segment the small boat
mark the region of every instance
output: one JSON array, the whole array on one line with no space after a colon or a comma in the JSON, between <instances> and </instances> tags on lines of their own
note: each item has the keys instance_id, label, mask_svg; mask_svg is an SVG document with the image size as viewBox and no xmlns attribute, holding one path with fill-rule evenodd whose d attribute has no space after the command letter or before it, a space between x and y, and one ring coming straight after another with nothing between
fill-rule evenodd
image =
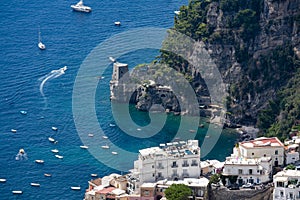
<instances>
[{"instance_id":1,"label":"small boat","mask_svg":"<svg viewBox=\"0 0 300 200\"><path fill-rule=\"evenodd\" d=\"M51 137L50 137L47 139L51 142L55 142L55 139Z\"/></svg>"},{"instance_id":2,"label":"small boat","mask_svg":"<svg viewBox=\"0 0 300 200\"><path fill-rule=\"evenodd\" d=\"M92 177L97 177L99 175L95 174L91 174Z\"/></svg>"},{"instance_id":3,"label":"small boat","mask_svg":"<svg viewBox=\"0 0 300 200\"><path fill-rule=\"evenodd\" d=\"M27 111L21 110L20 113L24 115L28 114L27 113Z\"/></svg>"},{"instance_id":4,"label":"small boat","mask_svg":"<svg viewBox=\"0 0 300 200\"><path fill-rule=\"evenodd\" d=\"M52 149L51 152L55 153L59 153L59 150L57 149Z\"/></svg>"},{"instance_id":5,"label":"small boat","mask_svg":"<svg viewBox=\"0 0 300 200\"><path fill-rule=\"evenodd\" d=\"M91 134L88 134L89 137L93 137L95 135Z\"/></svg>"},{"instance_id":6,"label":"small boat","mask_svg":"<svg viewBox=\"0 0 300 200\"><path fill-rule=\"evenodd\" d=\"M110 123L109 126L111 127L115 127L116 125L112 123Z\"/></svg>"},{"instance_id":7,"label":"small boat","mask_svg":"<svg viewBox=\"0 0 300 200\"><path fill-rule=\"evenodd\" d=\"M87 13L92 11L91 7L87 6L86 7L83 3L83 0L80 0L77 4L73 5L71 5L71 7L74 11L83 12L87 12Z\"/></svg>"},{"instance_id":8,"label":"small boat","mask_svg":"<svg viewBox=\"0 0 300 200\"><path fill-rule=\"evenodd\" d=\"M16 133L18 131L15 129L11 129L12 134L13 133Z\"/></svg>"},{"instance_id":9,"label":"small boat","mask_svg":"<svg viewBox=\"0 0 300 200\"><path fill-rule=\"evenodd\" d=\"M114 63L115 61L116 63L116 59L112 57L109 57L109 60Z\"/></svg>"},{"instance_id":10,"label":"small boat","mask_svg":"<svg viewBox=\"0 0 300 200\"><path fill-rule=\"evenodd\" d=\"M108 137L106 136L102 136L103 139L108 139Z\"/></svg>"},{"instance_id":11,"label":"small boat","mask_svg":"<svg viewBox=\"0 0 300 200\"><path fill-rule=\"evenodd\" d=\"M202 128L204 127L204 124L200 124L199 127Z\"/></svg>"},{"instance_id":12,"label":"small boat","mask_svg":"<svg viewBox=\"0 0 300 200\"><path fill-rule=\"evenodd\" d=\"M56 127L52 127L53 132L54 131L57 131L59 129Z\"/></svg>"},{"instance_id":13,"label":"small boat","mask_svg":"<svg viewBox=\"0 0 300 200\"><path fill-rule=\"evenodd\" d=\"M40 184L38 183L30 183L31 186L36 187L40 187Z\"/></svg>"},{"instance_id":14,"label":"small boat","mask_svg":"<svg viewBox=\"0 0 300 200\"><path fill-rule=\"evenodd\" d=\"M121 24L121 22L119 21L117 21L113 23L117 26L120 26Z\"/></svg>"},{"instance_id":15,"label":"small boat","mask_svg":"<svg viewBox=\"0 0 300 200\"><path fill-rule=\"evenodd\" d=\"M59 159L63 159L63 156L59 155L55 155L55 157Z\"/></svg>"},{"instance_id":16,"label":"small boat","mask_svg":"<svg viewBox=\"0 0 300 200\"><path fill-rule=\"evenodd\" d=\"M45 44L42 43L41 38L41 33L39 30L39 34L38 45L39 49L43 50L47 49L46 48Z\"/></svg>"},{"instance_id":17,"label":"small boat","mask_svg":"<svg viewBox=\"0 0 300 200\"><path fill-rule=\"evenodd\" d=\"M196 130L190 129L189 132L194 133L196 132Z\"/></svg>"},{"instance_id":18,"label":"small boat","mask_svg":"<svg viewBox=\"0 0 300 200\"><path fill-rule=\"evenodd\" d=\"M53 175L46 173L43 175L46 177L51 177Z\"/></svg>"},{"instance_id":19,"label":"small boat","mask_svg":"<svg viewBox=\"0 0 300 200\"><path fill-rule=\"evenodd\" d=\"M6 181L6 179L2 178L0 179L0 183L5 183Z\"/></svg>"},{"instance_id":20,"label":"small boat","mask_svg":"<svg viewBox=\"0 0 300 200\"><path fill-rule=\"evenodd\" d=\"M88 149L88 146L84 145L81 145L80 148L84 149Z\"/></svg>"},{"instance_id":21,"label":"small boat","mask_svg":"<svg viewBox=\"0 0 300 200\"><path fill-rule=\"evenodd\" d=\"M104 149L109 149L109 146L108 145L104 145L100 147Z\"/></svg>"},{"instance_id":22,"label":"small boat","mask_svg":"<svg viewBox=\"0 0 300 200\"><path fill-rule=\"evenodd\" d=\"M137 131L141 131L142 129L141 128L137 128Z\"/></svg>"},{"instance_id":23,"label":"small boat","mask_svg":"<svg viewBox=\"0 0 300 200\"><path fill-rule=\"evenodd\" d=\"M117 155L118 153L114 151L110 153L114 154L112 155Z\"/></svg>"},{"instance_id":24,"label":"small boat","mask_svg":"<svg viewBox=\"0 0 300 200\"><path fill-rule=\"evenodd\" d=\"M15 190L11 192L14 194L20 194L24 193L20 190Z\"/></svg>"},{"instance_id":25,"label":"small boat","mask_svg":"<svg viewBox=\"0 0 300 200\"><path fill-rule=\"evenodd\" d=\"M80 190L82 188L79 186L72 186L71 189L74 190Z\"/></svg>"},{"instance_id":26,"label":"small boat","mask_svg":"<svg viewBox=\"0 0 300 200\"><path fill-rule=\"evenodd\" d=\"M44 160L35 160L35 162L39 164L43 164L44 162Z\"/></svg>"},{"instance_id":27,"label":"small boat","mask_svg":"<svg viewBox=\"0 0 300 200\"><path fill-rule=\"evenodd\" d=\"M174 11L174 14L179 15L180 13L180 11L176 10L178 11Z\"/></svg>"},{"instance_id":28,"label":"small boat","mask_svg":"<svg viewBox=\"0 0 300 200\"><path fill-rule=\"evenodd\" d=\"M24 149L20 149L19 152L21 154L25 154L25 150Z\"/></svg>"}]
</instances>

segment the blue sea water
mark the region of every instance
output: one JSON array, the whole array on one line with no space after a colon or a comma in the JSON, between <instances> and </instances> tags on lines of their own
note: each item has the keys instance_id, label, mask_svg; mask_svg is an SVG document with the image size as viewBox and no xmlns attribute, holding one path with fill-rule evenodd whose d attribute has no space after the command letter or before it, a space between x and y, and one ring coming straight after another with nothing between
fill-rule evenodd
<instances>
[{"instance_id":1,"label":"blue sea water","mask_svg":"<svg viewBox=\"0 0 300 200\"><path fill-rule=\"evenodd\" d=\"M174 10L178 10L180 6L188 1L172 0L145 1L135 0L128 1L122 0L111 1L107 0L97 1L86 0L85 3L93 8L92 14L72 12L69 6L77 1L58 0L46 1L11 0L1 2L0 21L1 25L0 34L0 71L0 178L7 178L7 183L0 183L0 199L72 199L82 199L92 172L102 176L115 172L124 173L104 164L87 151L79 148L82 143L76 129L72 112L72 94L75 78L82 62L97 45L116 34L137 28L150 27L168 28L173 26L174 16ZM148 139L137 139L124 133L117 127L108 126L113 122L109 97L109 81L112 72L111 68L107 68L97 90L97 97L95 103L99 125L112 142L131 152L137 153L138 149L148 147L172 140L180 122L180 117L170 116L163 130L158 134ZM223 160L225 156L229 155L237 136L229 131L224 131L213 151L206 158ZM146 49L122 56L119 61L128 63L131 67L137 64L152 61L159 51ZM48 80L43 87L44 97L40 93L40 78L66 65L69 69L59 77ZM149 124L149 116L145 113L136 111L134 107L130 107L134 121L140 125ZM134 166L131 161L119 154L113 158L107 157L108 161L122 163L129 169ZM48 48L44 51L39 50L37 46L39 27L43 41ZM20 148L24 148L28 156L27 160L14 160ZM201 144L206 132L207 125L204 121L206 128L198 130L197 138ZM59 149L63 159L57 159L50 150L55 148ZM23 190L23 195L13 195L11 190ZM59 143L53 144L47 140L48 136L56 139ZM40 183L42 187L34 187L30 186L31 181ZM81 191L72 191L70 186L81 186ZM42 165L33 162L37 159L42 159L46 162ZM121 21L122 25L118 27L114 26L114 21ZM51 126L57 126L58 132L52 131ZM27 115L20 114L21 109L27 111ZM50 173L53 177L45 177L43 173ZM17 133L12 133L10 129L16 129Z\"/></svg>"}]
</instances>

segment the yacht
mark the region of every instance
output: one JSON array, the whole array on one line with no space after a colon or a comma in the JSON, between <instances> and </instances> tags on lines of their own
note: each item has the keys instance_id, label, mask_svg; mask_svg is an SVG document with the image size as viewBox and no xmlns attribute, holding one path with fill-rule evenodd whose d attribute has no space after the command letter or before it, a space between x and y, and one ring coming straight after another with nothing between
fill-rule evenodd
<instances>
[{"instance_id":1,"label":"yacht","mask_svg":"<svg viewBox=\"0 0 300 200\"><path fill-rule=\"evenodd\" d=\"M16 133L18 131L15 129L11 129L11 132Z\"/></svg>"},{"instance_id":2,"label":"yacht","mask_svg":"<svg viewBox=\"0 0 300 200\"><path fill-rule=\"evenodd\" d=\"M58 129L58 128L53 126L52 129L53 131L57 131ZM61 67L61 69L62 69L62 68Z\"/></svg>"},{"instance_id":3,"label":"yacht","mask_svg":"<svg viewBox=\"0 0 300 200\"><path fill-rule=\"evenodd\" d=\"M83 12L90 12L92 11L91 7L90 7L83 5L83 0L80 0L77 4L73 5L71 5L71 7L74 11Z\"/></svg>"},{"instance_id":4,"label":"yacht","mask_svg":"<svg viewBox=\"0 0 300 200\"><path fill-rule=\"evenodd\" d=\"M120 26L121 24L121 22L119 21L117 21L113 23L117 26Z\"/></svg>"},{"instance_id":5,"label":"yacht","mask_svg":"<svg viewBox=\"0 0 300 200\"><path fill-rule=\"evenodd\" d=\"M118 153L114 151L110 152L114 155L117 155Z\"/></svg>"},{"instance_id":6,"label":"yacht","mask_svg":"<svg viewBox=\"0 0 300 200\"><path fill-rule=\"evenodd\" d=\"M109 146L108 145L104 145L100 147L104 149L109 149Z\"/></svg>"},{"instance_id":7,"label":"yacht","mask_svg":"<svg viewBox=\"0 0 300 200\"><path fill-rule=\"evenodd\" d=\"M88 134L89 137L93 137L94 135L90 133L91 134Z\"/></svg>"},{"instance_id":8,"label":"yacht","mask_svg":"<svg viewBox=\"0 0 300 200\"><path fill-rule=\"evenodd\" d=\"M88 149L88 146L84 145L81 145L80 148L84 149Z\"/></svg>"},{"instance_id":9,"label":"yacht","mask_svg":"<svg viewBox=\"0 0 300 200\"><path fill-rule=\"evenodd\" d=\"M51 177L53 175L46 173L43 175L46 177Z\"/></svg>"},{"instance_id":10,"label":"yacht","mask_svg":"<svg viewBox=\"0 0 300 200\"><path fill-rule=\"evenodd\" d=\"M103 139L108 139L108 137L106 136L102 136Z\"/></svg>"}]
</instances>

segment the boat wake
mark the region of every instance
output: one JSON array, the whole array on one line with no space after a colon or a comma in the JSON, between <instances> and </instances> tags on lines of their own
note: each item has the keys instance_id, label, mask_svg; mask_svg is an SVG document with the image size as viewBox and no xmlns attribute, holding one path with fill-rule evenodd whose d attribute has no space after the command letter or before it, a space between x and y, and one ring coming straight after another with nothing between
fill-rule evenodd
<instances>
[{"instance_id":1,"label":"boat wake","mask_svg":"<svg viewBox=\"0 0 300 200\"><path fill-rule=\"evenodd\" d=\"M40 88L40 92L43 97L45 96L45 95L43 91L44 86L47 81L57 78L64 74L67 69L67 66L64 66L64 67L57 70L53 70L48 74L44 76L39 79L41 81Z\"/></svg>"}]
</instances>

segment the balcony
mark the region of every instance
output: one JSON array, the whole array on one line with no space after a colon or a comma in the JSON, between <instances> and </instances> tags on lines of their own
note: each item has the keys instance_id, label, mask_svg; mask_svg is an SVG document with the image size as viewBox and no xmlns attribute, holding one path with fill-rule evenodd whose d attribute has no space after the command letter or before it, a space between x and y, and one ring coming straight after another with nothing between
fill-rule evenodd
<instances>
[{"instance_id":1,"label":"balcony","mask_svg":"<svg viewBox=\"0 0 300 200\"><path fill-rule=\"evenodd\" d=\"M175 173L171 175L171 178L178 178L180 176L176 173Z\"/></svg>"},{"instance_id":2,"label":"balcony","mask_svg":"<svg viewBox=\"0 0 300 200\"><path fill-rule=\"evenodd\" d=\"M187 173L183 173L182 176L182 178L188 178L189 176L189 174Z\"/></svg>"},{"instance_id":3,"label":"balcony","mask_svg":"<svg viewBox=\"0 0 300 200\"><path fill-rule=\"evenodd\" d=\"M178 167L177 163L176 165L171 165L171 168L177 168Z\"/></svg>"},{"instance_id":4,"label":"balcony","mask_svg":"<svg viewBox=\"0 0 300 200\"><path fill-rule=\"evenodd\" d=\"M192 163L191 166L198 166L198 163Z\"/></svg>"},{"instance_id":5,"label":"balcony","mask_svg":"<svg viewBox=\"0 0 300 200\"><path fill-rule=\"evenodd\" d=\"M184 164L183 162L182 167L189 167L189 164L185 163Z\"/></svg>"},{"instance_id":6,"label":"balcony","mask_svg":"<svg viewBox=\"0 0 300 200\"><path fill-rule=\"evenodd\" d=\"M159 165L155 168L159 169L163 169L165 168L161 165Z\"/></svg>"},{"instance_id":7,"label":"balcony","mask_svg":"<svg viewBox=\"0 0 300 200\"><path fill-rule=\"evenodd\" d=\"M155 179L155 181L163 180L166 179L162 176L156 176Z\"/></svg>"}]
</instances>

